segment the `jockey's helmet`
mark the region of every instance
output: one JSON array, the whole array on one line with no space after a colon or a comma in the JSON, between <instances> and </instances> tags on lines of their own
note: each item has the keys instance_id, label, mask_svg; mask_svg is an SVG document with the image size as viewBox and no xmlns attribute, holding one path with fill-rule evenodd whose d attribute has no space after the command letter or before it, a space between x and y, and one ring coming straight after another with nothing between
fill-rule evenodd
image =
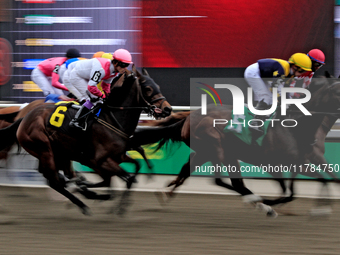
<instances>
[{"instance_id":1,"label":"jockey's helmet","mask_svg":"<svg viewBox=\"0 0 340 255\"><path fill-rule=\"evenodd\" d=\"M312 71L311 66L312 68L312 62L311 60L306 54L302 53L295 53L290 57L288 62L297 66L301 68L306 71Z\"/></svg>"},{"instance_id":2,"label":"jockey's helmet","mask_svg":"<svg viewBox=\"0 0 340 255\"><path fill-rule=\"evenodd\" d=\"M105 53L100 57L103 58L104 58L112 60L113 59L113 55L110 53Z\"/></svg>"},{"instance_id":3,"label":"jockey's helmet","mask_svg":"<svg viewBox=\"0 0 340 255\"><path fill-rule=\"evenodd\" d=\"M120 49L116 50L113 54L113 59L124 63L131 64L132 62L132 57L129 51L128 51L124 49Z\"/></svg>"},{"instance_id":4,"label":"jockey's helmet","mask_svg":"<svg viewBox=\"0 0 340 255\"><path fill-rule=\"evenodd\" d=\"M102 55L106 52L100 51L99 51L95 53L94 54L92 57L93 58L98 58L102 57Z\"/></svg>"},{"instance_id":5,"label":"jockey's helmet","mask_svg":"<svg viewBox=\"0 0 340 255\"><path fill-rule=\"evenodd\" d=\"M313 49L308 52L307 56L309 56L311 60L316 62L322 65L326 64L325 63L325 56L323 52L321 50L317 49Z\"/></svg>"},{"instance_id":6,"label":"jockey's helmet","mask_svg":"<svg viewBox=\"0 0 340 255\"><path fill-rule=\"evenodd\" d=\"M81 56L80 52L76 49L74 48L70 48L72 49L68 49L66 53L66 57L69 58L76 58Z\"/></svg>"}]
</instances>

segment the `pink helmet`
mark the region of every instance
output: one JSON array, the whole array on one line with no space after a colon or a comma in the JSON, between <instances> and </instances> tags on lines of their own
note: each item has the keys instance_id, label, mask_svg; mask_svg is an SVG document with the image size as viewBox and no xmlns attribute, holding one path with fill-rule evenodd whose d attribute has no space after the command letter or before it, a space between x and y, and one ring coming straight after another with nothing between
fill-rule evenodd
<instances>
[{"instance_id":1,"label":"pink helmet","mask_svg":"<svg viewBox=\"0 0 340 255\"><path fill-rule=\"evenodd\" d=\"M120 49L116 50L113 54L113 59L120 61L124 63L126 63L131 64L132 62L132 57L129 51L128 51L124 49Z\"/></svg>"},{"instance_id":2,"label":"pink helmet","mask_svg":"<svg viewBox=\"0 0 340 255\"><path fill-rule=\"evenodd\" d=\"M325 56L323 52L321 50L317 49L313 49L309 51L307 55L311 58L312 61L315 61L319 63L324 65L325 63Z\"/></svg>"}]
</instances>

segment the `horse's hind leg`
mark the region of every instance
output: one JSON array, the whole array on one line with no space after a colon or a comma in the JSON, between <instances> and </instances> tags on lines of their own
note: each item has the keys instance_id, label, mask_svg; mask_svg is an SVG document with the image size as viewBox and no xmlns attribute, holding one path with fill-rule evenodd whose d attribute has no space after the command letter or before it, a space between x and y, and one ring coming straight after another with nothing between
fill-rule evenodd
<instances>
[{"instance_id":1,"label":"horse's hind leg","mask_svg":"<svg viewBox=\"0 0 340 255\"><path fill-rule=\"evenodd\" d=\"M237 192L243 197L243 201L249 203L255 203L263 200L262 198L256 195L250 190L245 186L243 179L241 174L240 165L237 159L233 157L229 156L228 158L228 162L224 162L226 166L236 167L234 169L229 171L229 175L232 185L232 186L236 192Z\"/></svg>"},{"instance_id":2,"label":"horse's hind leg","mask_svg":"<svg viewBox=\"0 0 340 255\"><path fill-rule=\"evenodd\" d=\"M18 136L19 141L22 146L27 152L39 159L39 172L41 172L48 181L50 187L54 189L58 192L66 197L80 208L83 214L87 215L91 214L89 208L80 200L72 194L67 190L65 188L65 181L62 176L59 176L53 152L51 146L47 137L39 137L35 138L32 134L32 137L26 136L23 134L20 136Z\"/></svg>"},{"instance_id":3,"label":"horse's hind leg","mask_svg":"<svg viewBox=\"0 0 340 255\"><path fill-rule=\"evenodd\" d=\"M67 190L66 190L64 186L59 183L61 182L54 179L48 179L49 185L52 188L58 192L63 195L67 198L73 203L77 205L81 210L84 215L91 215L90 209L79 199Z\"/></svg>"}]
</instances>

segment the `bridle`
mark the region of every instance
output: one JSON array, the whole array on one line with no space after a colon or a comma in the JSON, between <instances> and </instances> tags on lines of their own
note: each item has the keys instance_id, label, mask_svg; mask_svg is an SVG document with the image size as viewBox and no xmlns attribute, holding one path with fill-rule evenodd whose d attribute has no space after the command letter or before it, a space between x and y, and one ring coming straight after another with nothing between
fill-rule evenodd
<instances>
[{"instance_id":1,"label":"bridle","mask_svg":"<svg viewBox=\"0 0 340 255\"><path fill-rule=\"evenodd\" d=\"M151 101L150 103L152 104L158 101L162 100L160 104L159 108L162 108L163 103L166 101L166 98L163 96L152 100Z\"/></svg>"}]
</instances>

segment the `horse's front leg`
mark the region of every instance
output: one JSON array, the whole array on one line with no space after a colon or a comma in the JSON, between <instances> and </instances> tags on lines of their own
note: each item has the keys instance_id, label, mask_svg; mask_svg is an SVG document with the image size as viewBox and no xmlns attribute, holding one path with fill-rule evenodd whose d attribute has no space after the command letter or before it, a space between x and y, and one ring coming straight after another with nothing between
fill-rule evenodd
<instances>
[{"instance_id":1,"label":"horse's front leg","mask_svg":"<svg viewBox=\"0 0 340 255\"><path fill-rule=\"evenodd\" d=\"M125 213L127 209L127 207L131 204L130 197L130 190L134 181L134 176L133 176L128 173L122 168L120 166L118 162L111 158L106 158L101 164L96 166L95 171L100 174L100 175L103 179L102 183L106 183L104 182L112 179L110 178L115 175L125 181L127 189L125 190L121 196L121 198L117 208L116 209L112 208L110 211L110 213L117 211L117 213L121 215Z\"/></svg>"}]
</instances>

